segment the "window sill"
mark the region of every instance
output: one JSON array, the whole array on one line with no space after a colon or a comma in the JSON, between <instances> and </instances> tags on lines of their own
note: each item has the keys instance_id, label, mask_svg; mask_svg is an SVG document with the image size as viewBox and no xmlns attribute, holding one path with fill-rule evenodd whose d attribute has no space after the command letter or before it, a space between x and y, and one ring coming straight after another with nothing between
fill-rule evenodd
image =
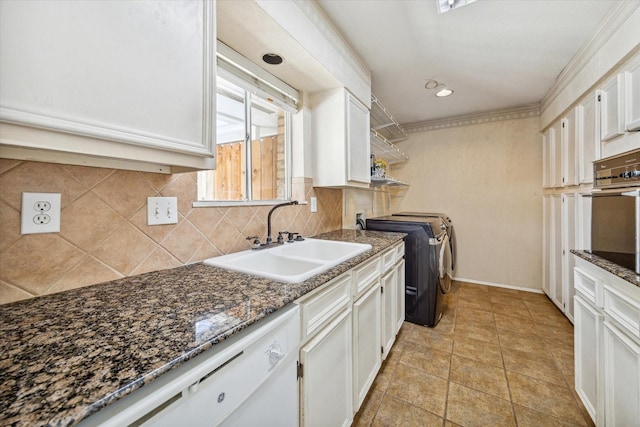
<instances>
[{"instance_id":1,"label":"window sill","mask_svg":"<svg viewBox=\"0 0 640 427\"><path fill-rule=\"evenodd\" d=\"M197 201L192 203L192 207L196 208L209 207L230 207L253 206L271 206L276 205L282 203L291 202L290 198L285 200L277 200L255 201ZM298 205L305 205L309 202L305 201L299 201Z\"/></svg>"}]
</instances>

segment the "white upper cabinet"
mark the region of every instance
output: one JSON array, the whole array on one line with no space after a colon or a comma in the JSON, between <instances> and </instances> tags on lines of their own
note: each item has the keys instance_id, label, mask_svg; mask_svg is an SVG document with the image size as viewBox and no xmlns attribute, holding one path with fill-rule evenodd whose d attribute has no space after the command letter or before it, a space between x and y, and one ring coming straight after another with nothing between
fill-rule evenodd
<instances>
[{"instance_id":1,"label":"white upper cabinet","mask_svg":"<svg viewBox=\"0 0 640 427\"><path fill-rule=\"evenodd\" d=\"M626 115L625 120L625 127L627 131L640 131L640 56L625 70L625 111Z\"/></svg>"},{"instance_id":2,"label":"white upper cabinet","mask_svg":"<svg viewBox=\"0 0 640 427\"><path fill-rule=\"evenodd\" d=\"M577 153L577 140L578 110L574 107L566 117L561 120L562 132L561 138L562 152L562 186L569 186L578 184L579 179L578 174L579 169L577 163L578 158Z\"/></svg>"},{"instance_id":3,"label":"white upper cabinet","mask_svg":"<svg viewBox=\"0 0 640 427\"><path fill-rule=\"evenodd\" d=\"M579 168L579 183L593 183L593 161L600 158L600 146L597 98L595 92L591 92L588 96L581 101L576 108L576 114L578 123L577 128Z\"/></svg>"},{"instance_id":4,"label":"white upper cabinet","mask_svg":"<svg viewBox=\"0 0 640 427\"><path fill-rule=\"evenodd\" d=\"M624 81L622 73L613 77L602 86L599 92L601 107L600 123L601 125L601 141L608 141L625 133L624 124Z\"/></svg>"},{"instance_id":5,"label":"white upper cabinet","mask_svg":"<svg viewBox=\"0 0 640 427\"><path fill-rule=\"evenodd\" d=\"M369 109L344 88L331 90L317 93L311 95L313 122L314 185L318 186L341 187L347 186L362 187L368 187L370 182L370 140Z\"/></svg>"},{"instance_id":6,"label":"white upper cabinet","mask_svg":"<svg viewBox=\"0 0 640 427\"><path fill-rule=\"evenodd\" d=\"M544 187L551 188L563 186L562 181L563 177L562 176L563 171L562 162L562 125L561 121L558 121L544 132L543 137L544 156L545 168L543 177L543 181L547 181Z\"/></svg>"},{"instance_id":7,"label":"white upper cabinet","mask_svg":"<svg viewBox=\"0 0 640 427\"><path fill-rule=\"evenodd\" d=\"M202 168L214 165L215 141L215 1L147 1L62 2L38 1L0 3L0 58L2 65L0 76L0 120L4 122L2 144L22 148L60 151L74 154L148 162L169 163L173 155L178 166ZM42 130L47 130L50 137L41 134Z\"/></svg>"}]
</instances>

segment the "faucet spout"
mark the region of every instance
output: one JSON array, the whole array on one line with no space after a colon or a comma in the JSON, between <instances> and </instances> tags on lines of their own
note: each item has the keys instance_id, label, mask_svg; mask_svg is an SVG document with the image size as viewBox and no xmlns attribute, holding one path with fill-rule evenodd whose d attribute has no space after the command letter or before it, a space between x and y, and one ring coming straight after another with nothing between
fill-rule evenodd
<instances>
[{"instance_id":1,"label":"faucet spout","mask_svg":"<svg viewBox=\"0 0 640 427\"><path fill-rule=\"evenodd\" d=\"M272 207L268 214L267 223L267 238L265 244L265 245L269 245L272 244L272 237L271 216L274 210L281 207L285 206L294 205L298 205L298 201L294 199L294 201L278 204Z\"/></svg>"}]
</instances>

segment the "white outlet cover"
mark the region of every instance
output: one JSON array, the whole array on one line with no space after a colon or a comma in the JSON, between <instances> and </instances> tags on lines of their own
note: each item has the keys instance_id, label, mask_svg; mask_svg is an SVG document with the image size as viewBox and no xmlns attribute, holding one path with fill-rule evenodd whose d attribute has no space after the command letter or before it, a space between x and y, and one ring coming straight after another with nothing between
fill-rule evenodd
<instances>
[{"instance_id":1,"label":"white outlet cover","mask_svg":"<svg viewBox=\"0 0 640 427\"><path fill-rule=\"evenodd\" d=\"M40 193L22 192L21 223L21 234L60 233L61 215L61 193Z\"/></svg>"},{"instance_id":2,"label":"white outlet cover","mask_svg":"<svg viewBox=\"0 0 640 427\"><path fill-rule=\"evenodd\" d=\"M147 197L147 225L155 225L176 224L178 221L177 197Z\"/></svg>"},{"instance_id":3,"label":"white outlet cover","mask_svg":"<svg viewBox=\"0 0 640 427\"><path fill-rule=\"evenodd\" d=\"M315 213L313 212L317 212L317 198L315 197L311 197L310 200L310 212Z\"/></svg>"}]
</instances>

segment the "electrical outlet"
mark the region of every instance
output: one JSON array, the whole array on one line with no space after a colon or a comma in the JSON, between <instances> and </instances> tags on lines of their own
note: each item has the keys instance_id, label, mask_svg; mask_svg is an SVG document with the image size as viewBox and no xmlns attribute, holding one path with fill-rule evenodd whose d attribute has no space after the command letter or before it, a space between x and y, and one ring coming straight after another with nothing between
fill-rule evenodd
<instances>
[{"instance_id":1,"label":"electrical outlet","mask_svg":"<svg viewBox=\"0 0 640 427\"><path fill-rule=\"evenodd\" d=\"M21 234L55 233L60 232L61 206L61 193L38 193L22 192L21 223Z\"/></svg>"},{"instance_id":2,"label":"electrical outlet","mask_svg":"<svg viewBox=\"0 0 640 427\"><path fill-rule=\"evenodd\" d=\"M311 197L310 200L310 212L315 213L313 212L317 212L317 197Z\"/></svg>"},{"instance_id":3,"label":"electrical outlet","mask_svg":"<svg viewBox=\"0 0 640 427\"><path fill-rule=\"evenodd\" d=\"M147 225L153 225L176 224L178 221L177 197L147 197Z\"/></svg>"}]
</instances>

